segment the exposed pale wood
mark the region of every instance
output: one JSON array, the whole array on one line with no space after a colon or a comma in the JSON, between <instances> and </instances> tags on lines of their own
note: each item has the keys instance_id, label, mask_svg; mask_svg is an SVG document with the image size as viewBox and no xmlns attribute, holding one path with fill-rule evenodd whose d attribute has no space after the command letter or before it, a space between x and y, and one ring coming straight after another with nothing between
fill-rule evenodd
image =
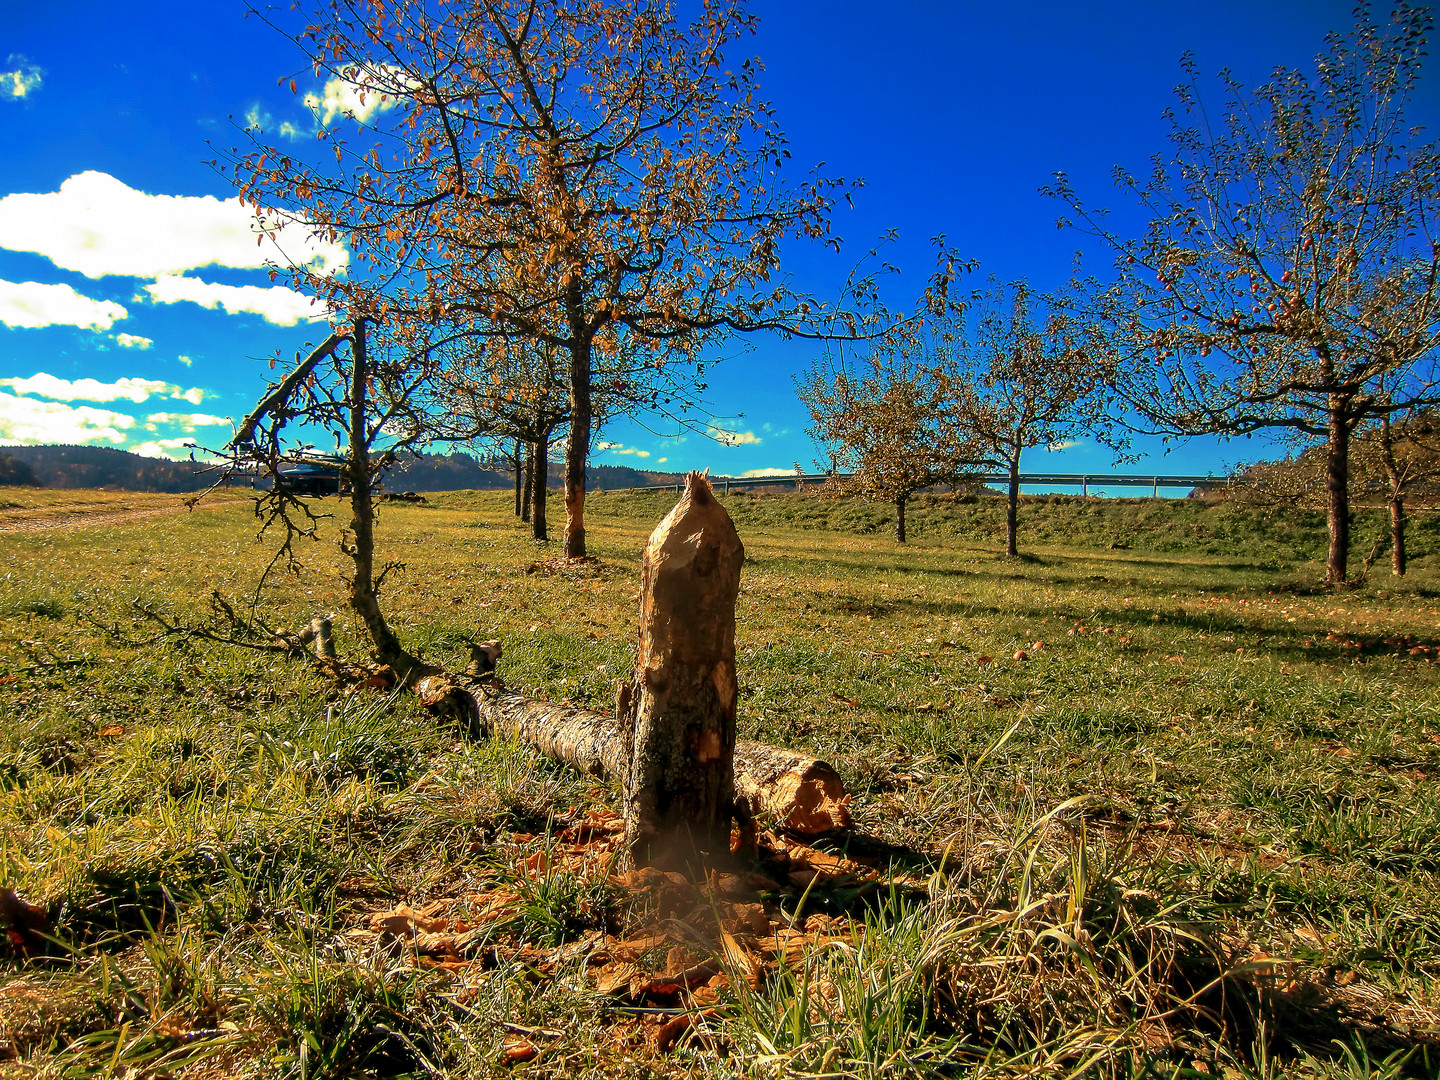
<instances>
[{"instance_id":1,"label":"exposed pale wood","mask_svg":"<svg viewBox=\"0 0 1440 1080\"><path fill-rule=\"evenodd\" d=\"M308 629L308 637L313 643L315 658L320 661L333 660L337 658L337 654L332 631L332 623L329 618L322 616L315 616L312 620ZM306 635L302 635L303 641Z\"/></svg>"},{"instance_id":2,"label":"exposed pale wood","mask_svg":"<svg viewBox=\"0 0 1440 1080\"><path fill-rule=\"evenodd\" d=\"M803 754L755 742L741 741L736 744L734 763L736 801L745 813L763 826L772 826L804 836L816 836L833 830L849 828L852 824L848 808L850 798L838 773L826 762Z\"/></svg>"},{"instance_id":3,"label":"exposed pale wood","mask_svg":"<svg viewBox=\"0 0 1440 1080\"><path fill-rule=\"evenodd\" d=\"M689 859L693 854L728 852L734 797L733 762L737 689L735 670L735 614L744 548L730 518L701 473L689 473L681 499L650 535L643 555L637 659L629 708L619 718L629 752L629 769L623 785L627 841L636 860Z\"/></svg>"},{"instance_id":4,"label":"exposed pale wood","mask_svg":"<svg viewBox=\"0 0 1440 1080\"><path fill-rule=\"evenodd\" d=\"M496 691L481 684L441 675L422 678L414 687L426 706L458 712L480 729L514 736L532 744L551 757L599 779L618 781L627 772L629 760L621 727L616 717L569 706L540 702L509 690ZM759 818L760 823L805 837L850 827L849 799L838 773L826 762L797 752L742 739L735 746L734 769L736 800L741 813Z\"/></svg>"}]
</instances>

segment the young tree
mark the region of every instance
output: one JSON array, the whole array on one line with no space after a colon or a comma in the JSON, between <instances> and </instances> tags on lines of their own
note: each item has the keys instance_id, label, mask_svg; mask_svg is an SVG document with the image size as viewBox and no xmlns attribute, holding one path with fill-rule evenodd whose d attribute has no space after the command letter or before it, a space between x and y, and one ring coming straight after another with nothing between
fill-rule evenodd
<instances>
[{"instance_id":1,"label":"young tree","mask_svg":"<svg viewBox=\"0 0 1440 1080\"><path fill-rule=\"evenodd\" d=\"M432 434L439 439L462 441L483 437L517 442L517 515L531 524L534 539L548 541L546 472L555 431L569 420L570 405L565 364L553 346L526 340L495 342L477 353L472 339L451 346L430 388L434 396ZM600 397L600 420L608 406L608 398ZM522 448L524 480L520 479Z\"/></svg>"},{"instance_id":2,"label":"young tree","mask_svg":"<svg viewBox=\"0 0 1440 1080\"><path fill-rule=\"evenodd\" d=\"M1008 477L1006 553L1017 556L1017 516L1022 452L1081 434L1094 434L1109 424L1102 390L1110 373L1106 350L1098 344L1094 330L1058 304L1036 296L1026 283L992 287L962 325L942 334L936 359L942 396L952 401L953 422L969 442L971 454L983 457L984 464L1006 470Z\"/></svg>"},{"instance_id":3,"label":"young tree","mask_svg":"<svg viewBox=\"0 0 1440 1080\"><path fill-rule=\"evenodd\" d=\"M237 430L229 448L230 469L256 470L272 479L271 487L256 506L265 531L275 527L284 535L277 556L295 560L294 541L302 537L315 538L321 517L283 483L283 466L312 458L315 447L303 440L322 432L333 436L342 453L341 477L349 494L351 521L339 544L352 563L348 602L369 635L376 660L391 667L401 679L410 680L432 670L403 646L386 619L379 600L384 581L396 563L376 567L374 530L380 476L405 452L414 449L424 437L418 396L430 373L424 360L401 352L382 339L377 350L366 319L358 318L336 330L269 390Z\"/></svg>"},{"instance_id":4,"label":"young tree","mask_svg":"<svg viewBox=\"0 0 1440 1080\"><path fill-rule=\"evenodd\" d=\"M832 203L845 187L815 174L792 186L778 175L788 152L769 108L757 97L757 64L730 56L756 25L743 0L705 0L685 24L667 0L588 0L563 4L468 0L437 6L420 0L332 0L310 5L294 38L321 72L377 105L374 146L352 146L349 125L337 121L319 133L334 155L335 168L302 159L290 148L260 145L233 158L244 196L350 242L357 267L347 278L298 271L300 282L337 306L387 319L397 334L447 324L501 347L517 338L541 342L566 358L570 421L565 467L566 555L584 556L585 471L602 359L625 353L638 381L624 389L635 399L658 401L720 333L761 330L810 335L864 333L855 315L797 295L778 275L780 244L790 238L837 244L829 226Z\"/></svg>"},{"instance_id":5,"label":"young tree","mask_svg":"<svg viewBox=\"0 0 1440 1080\"><path fill-rule=\"evenodd\" d=\"M1151 221L1139 239L1120 235L1104 214L1084 207L1062 175L1050 192L1070 205L1074 223L1116 250L1116 280L1102 298L1118 348L1128 360L1120 386L1152 433L1237 435L1274 428L1325 441L1329 540L1326 581L1342 584L1347 574L1350 442L1361 423L1440 402L1440 226L1434 196L1440 185L1440 152L1405 126L1404 109L1417 90L1431 21L1428 8L1400 0L1389 28L1378 27L1363 4L1350 35L1330 35L1313 76L1278 68L1266 84L1249 91L1226 73L1224 109L1215 117L1202 108L1195 62L1187 55L1180 113L1171 113L1173 154L1157 157L1148 180L1117 170L1117 184L1132 194Z\"/></svg>"},{"instance_id":6,"label":"young tree","mask_svg":"<svg viewBox=\"0 0 1440 1080\"><path fill-rule=\"evenodd\" d=\"M870 349L858 363L847 363L843 355L813 364L797 382L797 395L812 417L811 436L826 449L837 476L831 482L844 490L890 502L895 508L895 534L898 542L906 542L906 507L909 496L927 487L956 480L966 468L983 462L983 453L973 446L958 421L948 381L942 377L938 366L916 346L884 343Z\"/></svg>"}]
</instances>

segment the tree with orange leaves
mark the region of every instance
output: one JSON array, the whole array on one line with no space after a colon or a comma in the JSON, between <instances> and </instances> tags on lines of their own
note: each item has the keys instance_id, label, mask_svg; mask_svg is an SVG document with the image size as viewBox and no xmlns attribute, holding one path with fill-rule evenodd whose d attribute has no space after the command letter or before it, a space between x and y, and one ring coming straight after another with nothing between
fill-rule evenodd
<instances>
[{"instance_id":1,"label":"tree with orange leaves","mask_svg":"<svg viewBox=\"0 0 1440 1080\"><path fill-rule=\"evenodd\" d=\"M339 81L375 127L358 130L340 114L318 133L335 158L333 167L263 141L231 158L244 197L350 244L357 266L347 277L293 271L298 283L354 318L375 318L412 355L428 355L439 338L471 337L480 356L529 340L565 357L570 424L565 463L566 555L585 555L584 482L597 390L649 405L682 407L704 347L718 336L761 330L801 336L864 336L866 316L798 294L779 275L781 242L795 238L838 246L829 215L845 184L814 174L790 184L780 174L789 151L770 109L757 95L758 63L734 55L757 21L743 0L704 0L685 23L666 0L584 0L562 4L520 0L327 0L302 11L303 27L289 31L319 73ZM874 298L871 281L850 282L850 297ZM606 373L605 357L627 356L622 374Z\"/></svg>"}]
</instances>

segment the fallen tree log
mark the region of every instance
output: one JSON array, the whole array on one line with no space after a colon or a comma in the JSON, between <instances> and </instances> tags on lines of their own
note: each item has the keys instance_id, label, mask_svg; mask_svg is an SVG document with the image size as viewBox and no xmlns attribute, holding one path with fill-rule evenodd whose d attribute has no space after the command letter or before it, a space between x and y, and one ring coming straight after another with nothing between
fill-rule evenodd
<instances>
[{"instance_id":1,"label":"fallen tree log","mask_svg":"<svg viewBox=\"0 0 1440 1080\"><path fill-rule=\"evenodd\" d=\"M570 706L537 701L510 690L495 690L481 682L461 681L447 675L432 675L419 679L414 688L422 703L431 708L461 708L480 728L516 737L533 745L551 757L599 779L623 781L629 766L628 752L620 722L615 717ZM774 827L801 836L811 837L850 826L849 797L838 774L828 763L801 753L742 739L735 745L734 764L736 804L741 812L764 827Z\"/></svg>"}]
</instances>

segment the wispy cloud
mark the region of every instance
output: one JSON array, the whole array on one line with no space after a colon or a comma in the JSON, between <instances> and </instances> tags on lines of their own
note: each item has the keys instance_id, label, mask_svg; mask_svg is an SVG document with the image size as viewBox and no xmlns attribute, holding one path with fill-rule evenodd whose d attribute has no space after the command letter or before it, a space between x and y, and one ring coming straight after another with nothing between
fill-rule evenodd
<instances>
[{"instance_id":1,"label":"wispy cloud","mask_svg":"<svg viewBox=\"0 0 1440 1080\"><path fill-rule=\"evenodd\" d=\"M641 458L649 458L652 452L634 447L624 447L622 443L607 441L596 444L594 448L597 452L628 456L632 455Z\"/></svg>"},{"instance_id":2,"label":"wispy cloud","mask_svg":"<svg viewBox=\"0 0 1440 1080\"><path fill-rule=\"evenodd\" d=\"M273 119L270 113L264 111L260 105L256 104L245 112L245 130L255 132L263 132L271 128ZM280 123L274 130L279 136L293 142L303 137L305 133L300 130L296 125L287 120Z\"/></svg>"},{"instance_id":3,"label":"wispy cloud","mask_svg":"<svg viewBox=\"0 0 1440 1080\"><path fill-rule=\"evenodd\" d=\"M1082 445L1081 441L1077 440L1062 440L1047 445L1046 450L1050 452L1056 452L1076 448Z\"/></svg>"},{"instance_id":4,"label":"wispy cloud","mask_svg":"<svg viewBox=\"0 0 1440 1080\"><path fill-rule=\"evenodd\" d=\"M788 469L782 468L761 468L744 471L740 475L741 477L758 478L781 476L794 476L796 471L792 468Z\"/></svg>"},{"instance_id":5,"label":"wispy cloud","mask_svg":"<svg viewBox=\"0 0 1440 1080\"><path fill-rule=\"evenodd\" d=\"M411 81L400 68L384 65L379 65L370 69L362 69L354 66L346 67L324 84L320 94L306 94L303 102L319 119L322 124L329 124L340 116L347 116L361 123L367 123L380 112L388 110L399 104L399 97L384 90L398 90L409 85Z\"/></svg>"},{"instance_id":6,"label":"wispy cloud","mask_svg":"<svg viewBox=\"0 0 1440 1080\"><path fill-rule=\"evenodd\" d=\"M134 377L123 377L109 383L103 383L91 378L67 380L42 372L30 377L0 379L0 386L6 386L21 394L36 395L62 401L80 400L102 402L108 402L125 399L139 404L153 396L162 396L199 405L206 394L201 388L184 389L172 383Z\"/></svg>"},{"instance_id":7,"label":"wispy cloud","mask_svg":"<svg viewBox=\"0 0 1440 1080\"><path fill-rule=\"evenodd\" d=\"M726 446L759 445L764 441L752 431L737 432L726 430L712 425L706 429L706 434Z\"/></svg>"},{"instance_id":8,"label":"wispy cloud","mask_svg":"<svg viewBox=\"0 0 1440 1080\"><path fill-rule=\"evenodd\" d=\"M0 323L13 328L40 328L55 325L74 326L79 328L101 331L109 330L116 321L127 317L127 309L116 302L95 300L85 296L67 284L46 284L32 281L18 283L0 280Z\"/></svg>"},{"instance_id":9,"label":"wispy cloud","mask_svg":"<svg viewBox=\"0 0 1440 1080\"><path fill-rule=\"evenodd\" d=\"M147 415L145 424L146 430L157 431L160 426L177 427L186 432L193 432L198 426L218 426L231 424L231 418L201 413L185 413L160 412Z\"/></svg>"},{"instance_id":10,"label":"wispy cloud","mask_svg":"<svg viewBox=\"0 0 1440 1080\"><path fill-rule=\"evenodd\" d=\"M193 444L193 438L178 438L151 440L128 448L129 452L145 457L175 460L182 460L188 457L189 449Z\"/></svg>"},{"instance_id":11,"label":"wispy cloud","mask_svg":"<svg viewBox=\"0 0 1440 1080\"><path fill-rule=\"evenodd\" d=\"M43 69L20 54L10 54L6 60L6 70L0 70L0 99L15 101L22 101L43 87Z\"/></svg>"},{"instance_id":12,"label":"wispy cloud","mask_svg":"<svg viewBox=\"0 0 1440 1080\"><path fill-rule=\"evenodd\" d=\"M134 418L124 414L88 406L74 406L19 397L0 392L0 445L45 443L80 444L103 441L119 444L126 440L126 431L135 425Z\"/></svg>"},{"instance_id":13,"label":"wispy cloud","mask_svg":"<svg viewBox=\"0 0 1440 1080\"><path fill-rule=\"evenodd\" d=\"M297 291L283 286L235 286L206 282L197 278L178 275L166 275L143 288L156 303L171 304L183 301L195 303L209 309L222 308L229 314L251 313L259 315L272 324L279 326L293 326L303 321L323 320L329 316L328 307Z\"/></svg>"}]
</instances>

